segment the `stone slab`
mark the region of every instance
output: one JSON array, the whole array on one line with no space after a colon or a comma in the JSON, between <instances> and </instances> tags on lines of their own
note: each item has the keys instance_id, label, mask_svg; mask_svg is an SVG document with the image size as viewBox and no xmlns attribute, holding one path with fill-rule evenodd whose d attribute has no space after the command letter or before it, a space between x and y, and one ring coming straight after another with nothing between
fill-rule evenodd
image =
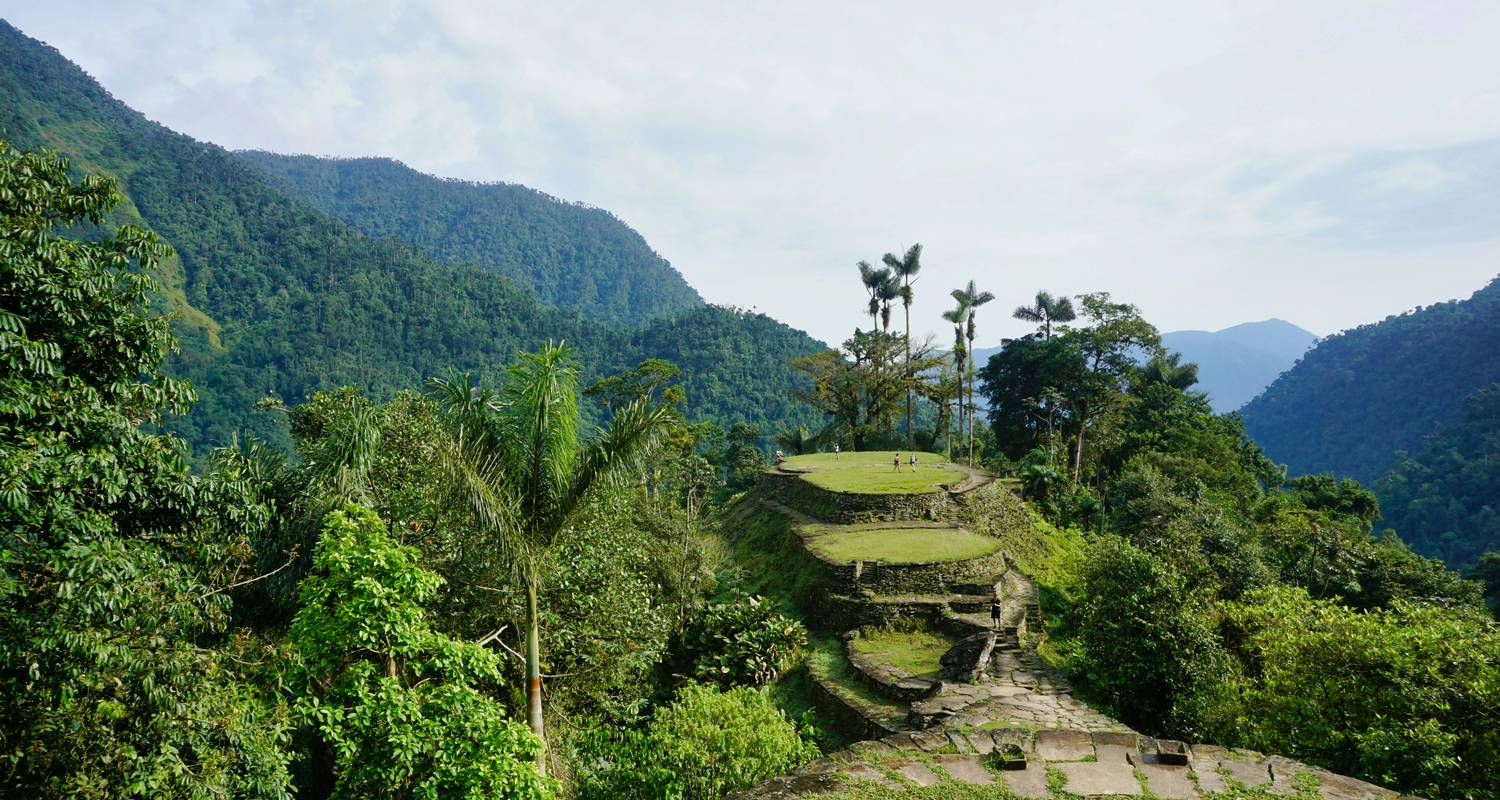
<instances>
[{"instance_id":1,"label":"stone slab","mask_svg":"<svg viewBox=\"0 0 1500 800\"><path fill-rule=\"evenodd\" d=\"M1331 773L1317 769L1311 769L1320 781L1320 792L1325 800L1391 800L1399 796L1397 792L1346 776Z\"/></svg>"},{"instance_id":2,"label":"stone slab","mask_svg":"<svg viewBox=\"0 0 1500 800\"><path fill-rule=\"evenodd\" d=\"M946 733L940 730L932 730L930 731L918 731L911 734L911 741L924 751L931 752L953 746Z\"/></svg>"},{"instance_id":3,"label":"stone slab","mask_svg":"<svg viewBox=\"0 0 1500 800\"><path fill-rule=\"evenodd\" d=\"M977 785L990 785L994 783L994 776L989 770L985 768L977 756L969 755L956 755L946 754L934 757L937 764L955 780L966 784Z\"/></svg>"},{"instance_id":4,"label":"stone slab","mask_svg":"<svg viewBox=\"0 0 1500 800\"><path fill-rule=\"evenodd\" d=\"M907 780L921 787L935 785L941 781L938 775L931 770L925 763L913 760L893 762L886 765Z\"/></svg>"},{"instance_id":5,"label":"stone slab","mask_svg":"<svg viewBox=\"0 0 1500 800\"><path fill-rule=\"evenodd\" d=\"M893 781L882 771L867 763L858 763L848 767L843 771L844 775L850 778L872 782L886 786L893 786Z\"/></svg>"},{"instance_id":6,"label":"stone slab","mask_svg":"<svg viewBox=\"0 0 1500 800\"><path fill-rule=\"evenodd\" d=\"M1095 756L1095 752L1091 735L1085 731L1061 730L1043 730L1036 733L1036 752L1046 761L1075 761Z\"/></svg>"},{"instance_id":7,"label":"stone slab","mask_svg":"<svg viewBox=\"0 0 1500 800\"><path fill-rule=\"evenodd\" d=\"M1136 766L1146 777L1148 786L1153 796L1162 800L1196 800L1198 792L1193 780L1189 776L1189 767L1185 765L1164 765L1152 763L1141 763Z\"/></svg>"},{"instance_id":8,"label":"stone slab","mask_svg":"<svg viewBox=\"0 0 1500 800\"><path fill-rule=\"evenodd\" d=\"M1131 765L1123 762L1115 763L1087 762L1066 762L1053 765L1068 778L1063 790L1071 795L1086 796L1117 795L1140 796L1144 793Z\"/></svg>"},{"instance_id":9,"label":"stone slab","mask_svg":"<svg viewBox=\"0 0 1500 800\"><path fill-rule=\"evenodd\" d=\"M1107 733L1094 733L1093 740L1099 762L1108 763L1128 763L1130 756L1139 752L1137 734Z\"/></svg>"},{"instance_id":10,"label":"stone slab","mask_svg":"<svg viewBox=\"0 0 1500 800\"><path fill-rule=\"evenodd\" d=\"M958 754L972 755L980 752L974 741L970 737L959 731L949 730L946 733L950 742ZM987 741L989 737L980 737Z\"/></svg>"},{"instance_id":11,"label":"stone slab","mask_svg":"<svg viewBox=\"0 0 1500 800\"><path fill-rule=\"evenodd\" d=\"M1250 788L1270 783L1272 779L1267 762L1257 758L1246 757L1242 759L1236 758L1225 758L1218 762L1217 768L1228 772L1228 777Z\"/></svg>"},{"instance_id":12,"label":"stone slab","mask_svg":"<svg viewBox=\"0 0 1500 800\"><path fill-rule=\"evenodd\" d=\"M1041 764L1031 763L1025 770L1007 771L1001 775L1013 795L1023 798L1028 798L1032 800L1046 800L1051 797L1048 787L1048 777L1045 769Z\"/></svg>"}]
</instances>

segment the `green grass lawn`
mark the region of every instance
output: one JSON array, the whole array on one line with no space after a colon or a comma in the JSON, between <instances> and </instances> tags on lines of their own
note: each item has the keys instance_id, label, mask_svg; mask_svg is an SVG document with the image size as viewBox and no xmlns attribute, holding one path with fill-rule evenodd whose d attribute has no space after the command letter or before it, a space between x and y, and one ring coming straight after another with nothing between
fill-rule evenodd
<instances>
[{"instance_id":1,"label":"green grass lawn","mask_svg":"<svg viewBox=\"0 0 1500 800\"><path fill-rule=\"evenodd\" d=\"M825 557L838 561L880 561L895 564L933 563L968 559L990 554L999 549L999 543L995 538L957 529L929 528L862 528L838 530L813 537L808 541L809 547Z\"/></svg>"},{"instance_id":2,"label":"green grass lawn","mask_svg":"<svg viewBox=\"0 0 1500 800\"><path fill-rule=\"evenodd\" d=\"M923 630L903 631L891 631L877 630L863 633L851 641L851 646L858 652L866 655L879 662L888 664L916 677L935 678L939 674L941 656L951 648L955 641L946 637Z\"/></svg>"},{"instance_id":3,"label":"green grass lawn","mask_svg":"<svg viewBox=\"0 0 1500 800\"><path fill-rule=\"evenodd\" d=\"M941 486L962 480L965 474L946 463L941 455L933 453L917 453L919 464L916 472L912 472L909 462L910 451L900 452L901 464L899 471L892 468L896 451L844 452L836 461L832 453L824 453L795 456L787 459L787 466L813 470L803 478L820 487L834 491L867 494L901 494L937 492Z\"/></svg>"}]
</instances>

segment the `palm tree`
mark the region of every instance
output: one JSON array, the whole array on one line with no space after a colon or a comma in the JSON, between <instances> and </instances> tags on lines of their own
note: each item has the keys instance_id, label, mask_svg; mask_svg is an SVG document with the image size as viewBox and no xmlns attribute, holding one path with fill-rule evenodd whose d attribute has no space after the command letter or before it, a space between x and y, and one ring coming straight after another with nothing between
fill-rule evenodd
<instances>
[{"instance_id":1,"label":"palm tree","mask_svg":"<svg viewBox=\"0 0 1500 800\"><path fill-rule=\"evenodd\" d=\"M1036 294L1034 304L1018 306L1013 313L1013 318L1040 325L1044 339L1050 339L1053 324L1068 322L1076 319L1076 314L1070 298L1066 296L1055 298L1048 292L1040 291Z\"/></svg>"},{"instance_id":2,"label":"palm tree","mask_svg":"<svg viewBox=\"0 0 1500 800\"><path fill-rule=\"evenodd\" d=\"M907 387L906 425L908 449L913 446L913 376L911 370L910 324L910 309L914 297L912 285L921 268L920 258L922 250L921 243L916 243L909 248L903 256L899 257L891 253L884 254L883 261L896 277L902 279L901 296L905 314L905 375Z\"/></svg>"},{"instance_id":3,"label":"palm tree","mask_svg":"<svg viewBox=\"0 0 1500 800\"><path fill-rule=\"evenodd\" d=\"M876 295L880 303L880 313L883 332L889 333L893 305L894 301L901 297L901 280L885 268L878 271L883 278L877 288Z\"/></svg>"},{"instance_id":4,"label":"palm tree","mask_svg":"<svg viewBox=\"0 0 1500 800\"><path fill-rule=\"evenodd\" d=\"M965 327L970 311L968 304L959 298L957 307L942 314L943 319L954 325L955 341L953 351L958 386L957 397L958 412L957 419L959 431L963 432L965 419L963 399L963 389L965 374L965 359L966 355L965 336ZM951 429L947 455L951 458Z\"/></svg>"},{"instance_id":5,"label":"palm tree","mask_svg":"<svg viewBox=\"0 0 1500 800\"><path fill-rule=\"evenodd\" d=\"M468 373L430 382L429 390L441 404L448 434L437 446L455 491L472 509L514 569L527 597L527 634L526 655L528 722L533 733L546 741L542 715L538 595L544 563L565 536L594 489L629 483L647 456L659 445L670 424L671 410L643 396L616 410L607 430L600 430L590 443L579 442L578 367L569 348L550 345L537 353L525 353L509 368L506 383L498 395L477 387ZM545 772L545 753L538 756L538 770Z\"/></svg>"},{"instance_id":6,"label":"palm tree","mask_svg":"<svg viewBox=\"0 0 1500 800\"><path fill-rule=\"evenodd\" d=\"M861 260L857 265L859 269L862 282L869 296L867 311L872 319L872 331L878 324L878 318L881 308L880 289L888 280L890 273L888 269L872 267L869 262Z\"/></svg>"},{"instance_id":7,"label":"palm tree","mask_svg":"<svg viewBox=\"0 0 1500 800\"><path fill-rule=\"evenodd\" d=\"M976 284L972 279L965 288L957 289L952 292L953 298L968 308L966 335L968 342L968 456L971 464L973 459L974 404L973 399L975 368L973 361L973 345L976 334L975 319L977 308L995 299L992 293L978 291Z\"/></svg>"},{"instance_id":8,"label":"palm tree","mask_svg":"<svg viewBox=\"0 0 1500 800\"><path fill-rule=\"evenodd\" d=\"M1152 358L1143 369L1144 378L1149 382L1158 382L1167 384L1181 390L1185 390L1198 382L1198 364L1191 362L1181 363L1181 353L1172 352L1165 355L1158 355Z\"/></svg>"}]
</instances>

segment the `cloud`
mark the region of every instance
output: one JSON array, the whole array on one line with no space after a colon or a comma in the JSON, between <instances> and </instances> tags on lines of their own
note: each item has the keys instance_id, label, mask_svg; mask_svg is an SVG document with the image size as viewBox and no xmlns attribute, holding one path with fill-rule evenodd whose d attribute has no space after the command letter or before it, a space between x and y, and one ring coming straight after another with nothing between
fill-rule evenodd
<instances>
[{"instance_id":1,"label":"cloud","mask_svg":"<svg viewBox=\"0 0 1500 800\"><path fill-rule=\"evenodd\" d=\"M711 300L760 309L833 342L862 322L853 264L921 240L927 247L914 321L937 332L949 288L973 278L1011 304L1044 287L1061 293L1104 289L1138 304L1163 328L1211 328L1276 315L1327 332L1474 289L1494 274L1497 228L1490 156L1500 138L1500 6L1464 3L1067 4L760 3L726 7L697 3L281 2L10 3L0 0L0 14L77 60L121 98L173 128L226 146L341 155L387 155L440 175L519 182L610 209L634 225ZM996 339L1021 329L995 312L981 334Z\"/></svg>"}]
</instances>

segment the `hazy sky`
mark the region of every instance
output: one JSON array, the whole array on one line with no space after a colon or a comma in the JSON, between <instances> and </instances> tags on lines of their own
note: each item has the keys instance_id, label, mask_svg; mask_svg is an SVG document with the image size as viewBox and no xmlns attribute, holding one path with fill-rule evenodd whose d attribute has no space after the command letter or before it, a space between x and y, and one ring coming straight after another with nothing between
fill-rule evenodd
<instances>
[{"instance_id":1,"label":"hazy sky","mask_svg":"<svg viewBox=\"0 0 1500 800\"><path fill-rule=\"evenodd\" d=\"M918 328L939 331L949 289L971 278L1001 298L980 313L984 343L1021 331L1008 310L1042 287L1062 294L1104 289L1140 306L1161 329L1214 328L1278 315L1322 335L1417 305L1467 295L1500 272L1500 2L1157 3L505 3L483 0L416 3L0 0L0 15L77 61L119 98L169 127L229 147L350 156L384 155L438 175L521 183L609 209L636 228L712 302L756 308L832 342L866 319L854 263L920 241L927 248L915 306Z\"/></svg>"}]
</instances>

